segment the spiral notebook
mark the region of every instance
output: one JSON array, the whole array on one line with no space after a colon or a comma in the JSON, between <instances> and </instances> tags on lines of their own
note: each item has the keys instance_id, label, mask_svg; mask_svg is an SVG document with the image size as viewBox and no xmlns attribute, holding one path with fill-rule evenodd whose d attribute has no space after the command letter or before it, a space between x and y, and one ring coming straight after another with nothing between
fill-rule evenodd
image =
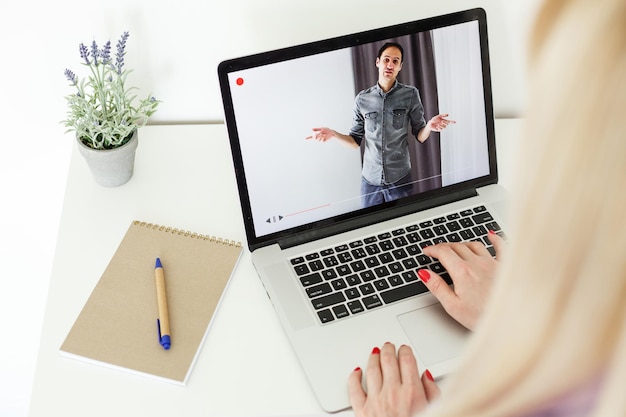
<instances>
[{"instance_id":1,"label":"spiral notebook","mask_svg":"<svg viewBox=\"0 0 626 417\"><path fill-rule=\"evenodd\" d=\"M149 376L182 385L186 384L220 301L240 257L242 248L240 243L140 221L133 221L60 348L62 355L109 367ZM161 260L165 275L172 343L170 350L164 350L158 341L158 331L156 321L158 315L154 267L157 256Z\"/></svg>"}]
</instances>

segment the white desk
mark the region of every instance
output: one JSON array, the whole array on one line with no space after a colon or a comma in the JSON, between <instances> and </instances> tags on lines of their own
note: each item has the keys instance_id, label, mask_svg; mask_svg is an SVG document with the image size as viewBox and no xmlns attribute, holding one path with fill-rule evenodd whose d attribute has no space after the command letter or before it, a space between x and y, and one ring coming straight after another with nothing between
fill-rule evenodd
<instances>
[{"instance_id":1,"label":"white desk","mask_svg":"<svg viewBox=\"0 0 626 417\"><path fill-rule=\"evenodd\" d=\"M30 409L30 416L202 416L213 415L230 416L323 414L302 373L251 263L249 251L245 250L186 388L61 357L58 349L109 261L131 221L136 219L241 241L246 244L225 125L176 125L172 126L148 126L141 129L134 176L128 184L108 190L95 184L84 161L75 148L72 156L44 320ZM521 123L517 120L499 120L496 124L500 161L510 153ZM510 185L509 170L503 165L501 181L506 187Z\"/></svg>"}]
</instances>

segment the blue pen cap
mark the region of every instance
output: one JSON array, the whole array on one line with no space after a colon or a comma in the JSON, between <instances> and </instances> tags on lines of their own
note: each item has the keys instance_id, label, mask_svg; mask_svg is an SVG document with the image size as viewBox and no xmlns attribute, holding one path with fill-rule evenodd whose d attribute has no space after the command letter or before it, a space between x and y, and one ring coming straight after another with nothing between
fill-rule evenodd
<instances>
[{"instance_id":1,"label":"blue pen cap","mask_svg":"<svg viewBox=\"0 0 626 417\"><path fill-rule=\"evenodd\" d=\"M166 351L167 350L170 348L171 344L171 339L169 335L165 335L161 337L160 343L163 347Z\"/></svg>"}]
</instances>

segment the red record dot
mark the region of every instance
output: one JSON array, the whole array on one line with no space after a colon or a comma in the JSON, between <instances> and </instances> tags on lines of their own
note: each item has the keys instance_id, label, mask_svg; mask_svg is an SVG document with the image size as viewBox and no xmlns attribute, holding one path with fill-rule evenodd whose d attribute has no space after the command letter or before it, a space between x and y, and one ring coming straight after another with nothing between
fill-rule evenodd
<instances>
[{"instance_id":1,"label":"red record dot","mask_svg":"<svg viewBox=\"0 0 626 417\"><path fill-rule=\"evenodd\" d=\"M240 86L243 85L244 81L243 78L237 78L236 80L236 84Z\"/></svg>"}]
</instances>

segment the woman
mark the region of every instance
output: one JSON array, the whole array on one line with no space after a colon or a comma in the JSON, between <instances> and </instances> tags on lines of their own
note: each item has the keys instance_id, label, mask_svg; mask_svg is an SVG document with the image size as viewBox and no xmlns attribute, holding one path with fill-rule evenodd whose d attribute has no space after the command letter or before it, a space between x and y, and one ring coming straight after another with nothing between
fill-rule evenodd
<instances>
[{"instance_id":1,"label":"woman","mask_svg":"<svg viewBox=\"0 0 626 417\"><path fill-rule=\"evenodd\" d=\"M443 382L443 395L425 371L420 379L411 348L386 344L373 352L364 372L358 367L349 378L350 396L356 416L414 415L435 416L626 416L626 219L626 129L622 121L626 107L626 2L622 0L547 0L540 11L530 42L530 96L517 179L511 238L491 289L489 284L494 268L476 248L460 245L430 248L430 256L439 256L455 279L455 290L442 293L437 274L423 270L419 274L450 314L475 331L458 370ZM361 378L367 387L367 392L361 388Z\"/></svg>"}]
</instances>

